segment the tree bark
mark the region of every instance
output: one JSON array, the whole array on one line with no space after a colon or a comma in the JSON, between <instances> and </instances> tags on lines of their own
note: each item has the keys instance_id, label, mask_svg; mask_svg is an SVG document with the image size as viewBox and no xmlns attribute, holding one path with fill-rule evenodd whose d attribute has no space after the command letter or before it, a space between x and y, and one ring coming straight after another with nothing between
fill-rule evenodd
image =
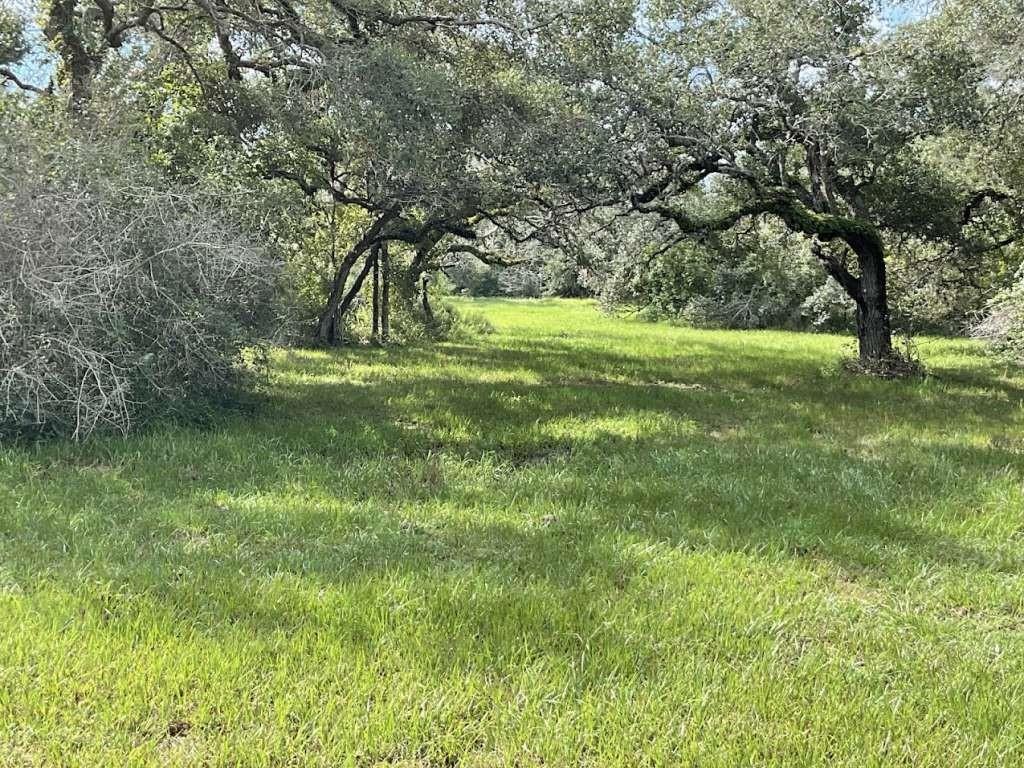
<instances>
[{"instance_id":1,"label":"tree bark","mask_svg":"<svg viewBox=\"0 0 1024 768\"><path fill-rule=\"evenodd\" d=\"M422 277L421 290L422 291L421 296L422 307L427 324L432 326L435 322L435 318L431 307L429 301L428 287L429 283L429 275L424 274Z\"/></svg>"},{"instance_id":2,"label":"tree bark","mask_svg":"<svg viewBox=\"0 0 1024 768\"><path fill-rule=\"evenodd\" d=\"M374 344L380 344L380 263L381 249L379 245L375 250L373 257L372 278L372 313L371 342Z\"/></svg>"},{"instance_id":3,"label":"tree bark","mask_svg":"<svg viewBox=\"0 0 1024 768\"><path fill-rule=\"evenodd\" d=\"M851 243L857 255L860 274L859 280L860 294L857 304L857 328L860 360L867 364L885 362L893 357L892 339L889 307L888 303L886 266L883 251L873 243Z\"/></svg>"},{"instance_id":4,"label":"tree bark","mask_svg":"<svg viewBox=\"0 0 1024 768\"><path fill-rule=\"evenodd\" d=\"M78 5L78 0L53 0L49 7L44 32L47 38L53 45L62 61L70 90L70 109L73 115L81 116L86 110L92 94L92 84L96 70L100 66L101 58L90 54L85 41L80 33L78 18L82 12Z\"/></svg>"},{"instance_id":5,"label":"tree bark","mask_svg":"<svg viewBox=\"0 0 1024 768\"><path fill-rule=\"evenodd\" d=\"M345 288L352 268L358 259L370 246L361 240L346 256L340 265L332 282L331 290L324 308L319 319L316 337L322 344L333 345L337 343L337 326L341 315L340 306L345 297Z\"/></svg>"},{"instance_id":6,"label":"tree bark","mask_svg":"<svg viewBox=\"0 0 1024 768\"><path fill-rule=\"evenodd\" d=\"M379 255L381 263L381 276L382 282L380 314L381 336L381 342L385 344L389 343L390 331L390 256L388 242L381 243Z\"/></svg>"},{"instance_id":7,"label":"tree bark","mask_svg":"<svg viewBox=\"0 0 1024 768\"><path fill-rule=\"evenodd\" d=\"M819 214L807 211L790 199L783 197L783 205L773 210L790 228L823 242L841 241L852 250L858 261L859 275L853 275L842 262L816 244L813 251L829 276L836 280L856 305L859 360L868 365L883 363L892 359L893 355L889 306L888 301L884 244L876 229L864 221L827 214Z\"/></svg>"},{"instance_id":8,"label":"tree bark","mask_svg":"<svg viewBox=\"0 0 1024 768\"><path fill-rule=\"evenodd\" d=\"M856 310L859 357L861 361L868 364L882 362L891 358L893 354L886 282L886 268L882 246L876 239L847 235L842 238L857 257L860 275L856 276L849 272L844 264L832 254L816 239L812 246L812 251L829 276L835 280L855 303Z\"/></svg>"}]
</instances>

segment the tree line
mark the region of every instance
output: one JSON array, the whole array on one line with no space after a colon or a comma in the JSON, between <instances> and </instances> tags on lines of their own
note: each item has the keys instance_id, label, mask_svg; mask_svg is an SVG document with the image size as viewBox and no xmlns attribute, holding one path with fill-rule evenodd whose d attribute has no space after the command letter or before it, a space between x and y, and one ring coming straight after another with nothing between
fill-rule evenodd
<instances>
[{"instance_id":1,"label":"tree line","mask_svg":"<svg viewBox=\"0 0 1024 768\"><path fill-rule=\"evenodd\" d=\"M268 259L254 286L273 270L297 334L328 346L350 338L362 312L376 343L443 323L432 300L436 276L469 259L492 266L539 259L615 300L672 303L681 283L664 278L699 251L704 264L726 264L738 241L787 238L776 267L784 273L802 270L810 259L849 302L864 368L885 370L893 359L890 263L914 263L913 279L967 297L979 312L989 299L1011 305L1021 258L1024 174L1024 51L1017 0L943 1L917 17L886 25L890 4L859 0L512 1L250 0L43 0L28 13L0 13L0 116L7 136L32 137L40 157L55 157L63 135L80 146L110 144L138 157L144 178L173 190L200 190L215 219L257 244ZM123 163L96 163L89 172L110 177Z\"/></svg>"}]
</instances>

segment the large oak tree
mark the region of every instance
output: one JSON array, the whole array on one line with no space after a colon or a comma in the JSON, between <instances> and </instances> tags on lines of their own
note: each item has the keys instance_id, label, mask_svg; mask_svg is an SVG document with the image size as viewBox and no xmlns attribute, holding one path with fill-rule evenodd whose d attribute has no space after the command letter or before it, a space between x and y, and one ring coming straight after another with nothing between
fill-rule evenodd
<instances>
[{"instance_id":1,"label":"large oak tree","mask_svg":"<svg viewBox=\"0 0 1024 768\"><path fill-rule=\"evenodd\" d=\"M995 71L993 61L959 34L963 6L947 5L930 17L886 29L881 23L883 4L862 0L667 0L624 11L629 21L591 46L593 74L579 79L581 89L602 95L603 107L634 146L621 160L620 181L632 210L672 222L681 238L731 230L753 217L770 216L811 240L820 263L856 305L860 358L869 365L883 365L894 356L885 260L891 244L909 239L931 249L947 262L967 264L981 253L1007 245L1020 210L1012 184L991 165L976 164L972 173L955 173L956 154L976 149L991 120L994 105L1007 96L1006 75Z\"/></svg>"}]
</instances>

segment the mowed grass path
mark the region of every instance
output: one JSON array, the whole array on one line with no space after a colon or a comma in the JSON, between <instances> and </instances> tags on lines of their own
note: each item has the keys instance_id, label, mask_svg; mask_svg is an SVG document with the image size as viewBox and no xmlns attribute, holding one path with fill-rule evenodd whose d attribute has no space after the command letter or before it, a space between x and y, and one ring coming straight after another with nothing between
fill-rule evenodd
<instances>
[{"instance_id":1,"label":"mowed grass path","mask_svg":"<svg viewBox=\"0 0 1024 768\"><path fill-rule=\"evenodd\" d=\"M257 414L230 416L210 429L161 427L127 440L0 450L0 766L469 766L1022 765L1024 752L1024 378L991 364L973 344L928 340L921 348L933 376L921 382L881 382L834 373L845 338L780 333L707 332L607 318L583 302L463 302L488 317L498 331L478 340L417 349L279 353L269 402Z\"/></svg>"}]
</instances>

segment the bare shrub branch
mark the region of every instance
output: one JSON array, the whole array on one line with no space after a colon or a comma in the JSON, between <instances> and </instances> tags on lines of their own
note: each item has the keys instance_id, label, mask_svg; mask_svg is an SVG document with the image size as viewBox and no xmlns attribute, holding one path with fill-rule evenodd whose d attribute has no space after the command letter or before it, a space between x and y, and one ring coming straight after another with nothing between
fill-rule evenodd
<instances>
[{"instance_id":1,"label":"bare shrub branch","mask_svg":"<svg viewBox=\"0 0 1024 768\"><path fill-rule=\"evenodd\" d=\"M28 134L0 142L0 426L10 429L46 429L82 438L96 431L126 432L157 410L186 414L206 398L219 397L241 384L251 367L244 363L245 352L259 343L259 330L267 327L279 269L271 255L224 221L214 202L197 190L172 189L121 146L99 145L83 139L37 142Z\"/></svg>"}]
</instances>

